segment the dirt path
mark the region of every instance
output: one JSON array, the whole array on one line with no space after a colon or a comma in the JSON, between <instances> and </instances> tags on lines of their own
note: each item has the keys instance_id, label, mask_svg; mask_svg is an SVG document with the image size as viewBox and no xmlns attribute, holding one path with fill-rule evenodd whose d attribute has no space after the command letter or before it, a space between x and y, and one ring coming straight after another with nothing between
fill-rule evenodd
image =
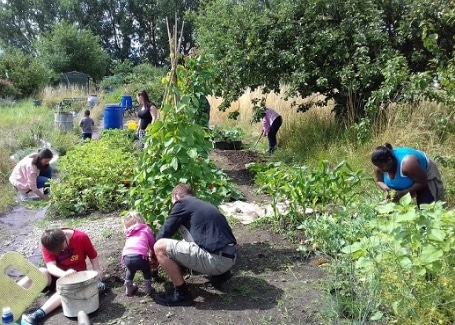
<instances>
[{"instance_id":1,"label":"dirt path","mask_svg":"<svg viewBox=\"0 0 455 325\"><path fill-rule=\"evenodd\" d=\"M293 243L263 227L242 224L231 219L231 225L239 245L239 256L233 271L234 277L224 284L222 291L207 290L203 284L208 280L202 275L187 275L187 281L193 294L195 302L192 307L177 307L171 308L158 305L149 297L145 297L141 290L141 282L138 278L140 290L137 296L127 298L124 294L123 282L125 271L119 263L124 242L121 224L116 214L109 215L94 215L82 220L76 220L75 225L89 234L99 252L100 262L106 277L105 282L107 290L100 295L100 305L98 310L89 316L94 324L236 324L323 324L322 309L326 305L321 293L321 281L324 277L323 272L312 259L307 260L304 256L297 252L298 243ZM222 151L214 151L211 158L215 160L216 164L232 177L249 202L266 202L268 197L255 194L253 180L244 165L249 162L263 159L258 153L247 151L228 152ZM77 324L76 320L65 317L60 308L46 318L44 324L56 325ZM25 240L31 248L36 247L30 242L39 242L39 235L42 229L34 227ZM171 289L171 284L166 281L153 284L156 294ZM67 224L68 220L55 220L46 222L46 227ZM45 301L48 297L42 295L31 308L35 308ZM0 236L0 245L5 246L6 238ZM20 251L20 243L16 242L13 248ZM4 214L0 219L0 225L5 220ZM43 212L31 210L35 215Z\"/></svg>"}]
</instances>

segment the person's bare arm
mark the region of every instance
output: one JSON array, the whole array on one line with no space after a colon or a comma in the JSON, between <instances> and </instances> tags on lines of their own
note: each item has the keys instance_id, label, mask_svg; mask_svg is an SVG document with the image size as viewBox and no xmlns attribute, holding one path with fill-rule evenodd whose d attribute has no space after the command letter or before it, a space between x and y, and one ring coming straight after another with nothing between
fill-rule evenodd
<instances>
[{"instance_id":1,"label":"person's bare arm","mask_svg":"<svg viewBox=\"0 0 455 325\"><path fill-rule=\"evenodd\" d=\"M39 189L36 189L31 191L38 196L43 200L47 201L51 199L50 198L47 194L43 194Z\"/></svg>"},{"instance_id":2,"label":"person's bare arm","mask_svg":"<svg viewBox=\"0 0 455 325\"><path fill-rule=\"evenodd\" d=\"M411 187L403 190L397 191L397 200L408 193L410 193L413 197L417 191L421 190L427 186L428 182L426 172L420 165L418 159L415 155L409 155L404 158L402 165L402 173L406 176L412 179L414 183Z\"/></svg>"},{"instance_id":3,"label":"person's bare arm","mask_svg":"<svg viewBox=\"0 0 455 325\"><path fill-rule=\"evenodd\" d=\"M50 274L51 274L54 276L59 278L69 274L75 273L76 271L72 269L64 270L63 270L57 266L56 262L55 261L53 262L46 263L46 267Z\"/></svg>"},{"instance_id":4,"label":"person's bare arm","mask_svg":"<svg viewBox=\"0 0 455 325\"><path fill-rule=\"evenodd\" d=\"M156 107L157 106L152 105L150 108L150 113L152 117L152 123L154 123L158 117L158 111Z\"/></svg>"},{"instance_id":5,"label":"person's bare arm","mask_svg":"<svg viewBox=\"0 0 455 325\"><path fill-rule=\"evenodd\" d=\"M103 273L100 267L98 257L94 257L96 258L90 260L90 261L92 265L93 270L98 272L98 276L99 280L103 281Z\"/></svg>"},{"instance_id":6,"label":"person's bare arm","mask_svg":"<svg viewBox=\"0 0 455 325\"><path fill-rule=\"evenodd\" d=\"M383 173L378 167L374 166L374 172L377 186L386 193L387 197L388 198L389 198L390 188L385 184L384 179Z\"/></svg>"}]
</instances>

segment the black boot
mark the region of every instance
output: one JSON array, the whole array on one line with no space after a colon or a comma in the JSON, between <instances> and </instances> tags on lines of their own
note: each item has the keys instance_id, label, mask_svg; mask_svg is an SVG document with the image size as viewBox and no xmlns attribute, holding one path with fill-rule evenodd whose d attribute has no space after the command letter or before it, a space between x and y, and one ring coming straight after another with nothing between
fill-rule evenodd
<instances>
[{"instance_id":1,"label":"black boot","mask_svg":"<svg viewBox=\"0 0 455 325\"><path fill-rule=\"evenodd\" d=\"M155 296L155 303L166 306L189 306L193 304L193 300L192 296L190 292L186 286L186 283L178 287L175 287L173 292L168 294L163 294Z\"/></svg>"}]
</instances>

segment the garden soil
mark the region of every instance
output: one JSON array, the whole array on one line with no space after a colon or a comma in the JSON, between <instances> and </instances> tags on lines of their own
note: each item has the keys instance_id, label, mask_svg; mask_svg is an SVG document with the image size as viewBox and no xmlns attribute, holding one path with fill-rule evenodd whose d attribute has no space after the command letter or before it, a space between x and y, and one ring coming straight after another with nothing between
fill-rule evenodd
<instances>
[{"instance_id":1,"label":"garden soil","mask_svg":"<svg viewBox=\"0 0 455 325\"><path fill-rule=\"evenodd\" d=\"M198 324L324 324L324 310L328 305L322 293L324 271L313 259L298 252L299 240L290 240L270 230L264 225L245 225L231 218L229 219L239 246L237 262L233 269L233 277L218 290L207 289L205 284L208 280L204 275L187 273L185 277L194 298L194 304L189 307L168 307L157 305L152 297L144 296L141 278L137 276L139 291L134 297L125 297L123 284L125 271L120 261L124 240L121 223L116 213L107 215L95 214L87 218L76 220L75 226L87 232L92 239L98 251L101 266L104 271L106 290L100 294L100 305L98 310L88 316L93 324ZM10 249L21 252L36 264L40 262L38 243L43 224L38 227L34 224L43 219L46 227L63 225L69 221L44 219L44 210L30 210L23 206L18 206L0 216L0 254ZM270 203L268 196L256 194L252 176L245 167L246 163L267 160L257 152L245 150L233 151L214 150L211 155L217 166L225 171L231 177L245 197L245 202L253 202L260 205ZM77 319L65 317L60 307L45 319L44 324L54 325L77 324ZM153 283L155 295L173 288L165 275L161 273L162 281ZM33 310L49 297L43 293L29 309ZM11 228L19 225L23 235L11 234ZM30 218L30 214L36 214L35 218Z\"/></svg>"}]
</instances>

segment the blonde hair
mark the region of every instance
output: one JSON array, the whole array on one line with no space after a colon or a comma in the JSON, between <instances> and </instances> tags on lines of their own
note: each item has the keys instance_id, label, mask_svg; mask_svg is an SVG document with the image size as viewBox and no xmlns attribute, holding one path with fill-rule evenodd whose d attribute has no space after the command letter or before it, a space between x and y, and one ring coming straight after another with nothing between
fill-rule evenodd
<instances>
[{"instance_id":1,"label":"blonde hair","mask_svg":"<svg viewBox=\"0 0 455 325\"><path fill-rule=\"evenodd\" d=\"M135 224L141 223L144 224L146 223L144 218L143 217L139 212L135 211L130 211L123 217L123 221L125 229L127 229Z\"/></svg>"}]
</instances>

